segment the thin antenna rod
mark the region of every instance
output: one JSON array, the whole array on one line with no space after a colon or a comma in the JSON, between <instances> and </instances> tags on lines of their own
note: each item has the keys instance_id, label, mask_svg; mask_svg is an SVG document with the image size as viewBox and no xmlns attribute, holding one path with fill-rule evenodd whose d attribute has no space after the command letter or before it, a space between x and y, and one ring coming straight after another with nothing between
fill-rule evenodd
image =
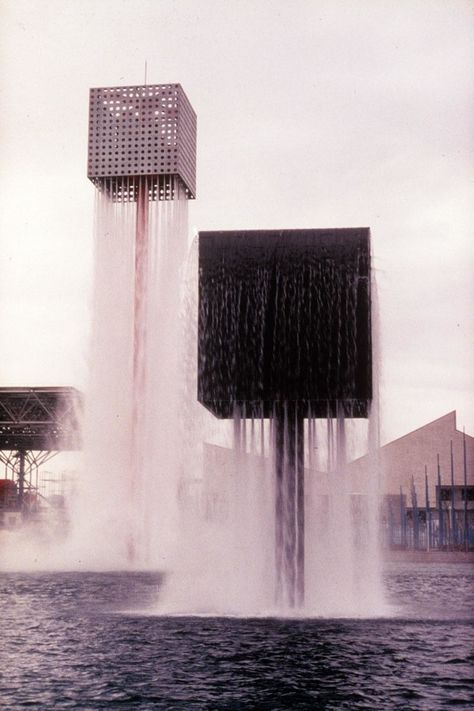
<instances>
[{"instance_id":1,"label":"thin antenna rod","mask_svg":"<svg viewBox=\"0 0 474 711\"><path fill-rule=\"evenodd\" d=\"M145 60L144 80L144 84L146 87L147 83L147 60Z\"/></svg>"}]
</instances>

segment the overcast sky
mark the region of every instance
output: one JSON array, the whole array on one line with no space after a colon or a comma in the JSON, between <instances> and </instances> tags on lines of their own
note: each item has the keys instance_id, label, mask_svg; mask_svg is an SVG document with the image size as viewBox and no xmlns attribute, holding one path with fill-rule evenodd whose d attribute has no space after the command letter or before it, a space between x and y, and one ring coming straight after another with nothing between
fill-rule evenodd
<instances>
[{"instance_id":1,"label":"overcast sky","mask_svg":"<svg viewBox=\"0 0 474 711\"><path fill-rule=\"evenodd\" d=\"M198 199L190 205L190 225L200 229L328 227L370 226L379 288L382 363L382 430L384 440L394 438L456 408L459 426L474 434L474 363L473 131L474 3L460 0L141 0L0 0L1 169L0 240L0 385L84 385L87 377L87 338L90 316L94 190L86 178L88 87L142 84L146 59L149 83L181 82L198 116Z\"/></svg>"}]
</instances>

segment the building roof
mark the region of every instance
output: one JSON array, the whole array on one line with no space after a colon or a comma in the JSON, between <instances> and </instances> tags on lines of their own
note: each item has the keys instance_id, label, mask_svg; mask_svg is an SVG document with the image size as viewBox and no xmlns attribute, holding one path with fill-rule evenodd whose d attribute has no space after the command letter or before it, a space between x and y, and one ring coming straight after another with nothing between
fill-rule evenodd
<instances>
[{"instance_id":1,"label":"building roof","mask_svg":"<svg viewBox=\"0 0 474 711\"><path fill-rule=\"evenodd\" d=\"M82 394L73 387L0 387L0 450L10 451L21 450L49 451L60 450L75 450L81 448L79 418L82 407Z\"/></svg>"},{"instance_id":2,"label":"building roof","mask_svg":"<svg viewBox=\"0 0 474 711\"><path fill-rule=\"evenodd\" d=\"M411 440L418 439L429 433L432 430L437 430L441 428L452 431L453 435L465 436L466 441L474 441L474 437L457 429L456 426L456 411L454 410L411 431L391 441L386 443L380 447L382 452L386 451L403 444ZM352 463L365 460L368 455L364 455L352 461Z\"/></svg>"},{"instance_id":3,"label":"building roof","mask_svg":"<svg viewBox=\"0 0 474 711\"><path fill-rule=\"evenodd\" d=\"M463 433L456 428L456 411L454 410L415 429L383 445L385 447L395 443L408 437L411 437L424 430L434 425L445 424L451 426L453 431L457 431L462 434ZM472 437L466 433L466 437Z\"/></svg>"}]
</instances>

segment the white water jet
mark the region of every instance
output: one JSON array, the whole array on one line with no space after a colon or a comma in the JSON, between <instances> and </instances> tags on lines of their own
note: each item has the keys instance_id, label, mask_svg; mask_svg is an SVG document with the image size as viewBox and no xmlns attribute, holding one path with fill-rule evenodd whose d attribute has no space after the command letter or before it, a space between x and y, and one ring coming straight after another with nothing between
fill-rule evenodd
<instances>
[{"instance_id":1,"label":"white water jet","mask_svg":"<svg viewBox=\"0 0 474 711\"><path fill-rule=\"evenodd\" d=\"M38 549L49 568L116 569L157 569L167 572L165 586L159 593L159 610L185 613L327 615L373 614L381 604L378 540L378 417L376 392L365 438L371 461L367 475L352 479L348 462L356 453L350 438L361 429L327 403L328 418L300 412L290 398L271 397L273 412L256 399L252 413L230 392L232 421L216 421L197 402L196 350L198 313L196 248L187 256L187 198L195 196L195 115L180 85L91 89L88 175L97 188L93 314L89 383L84 421L84 464L78 493L68 502L72 518L70 539L44 547L30 545L30 554L39 566ZM229 358L256 359L261 370L266 361L264 346L278 352L275 336L265 344L263 321L269 302L283 304L293 316L298 348L284 344L307 358L316 342L316 359L331 365L326 378L354 386L357 355L355 316L359 280L367 279L366 271L338 269L336 258L309 259L305 269L289 274L281 261L275 278L265 264L257 266L258 278L247 294L246 310L258 317L240 322L240 297L227 313L226 304L231 289L240 294L243 275L227 275L218 284L220 299L214 320L227 319L236 350ZM298 318L307 305L301 297L308 285L312 292L308 325L319 324L311 339ZM319 386L322 365L308 360L312 386ZM23 552L36 534L25 527L21 534ZM275 367L289 379L287 351ZM289 318L275 306L274 323ZM217 354L211 352L212 369L219 367Z\"/></svg>"},{"instance_id":2,"label":"white water jet","mask_svg":"<svg viewBox=\"0 0 474 711\"><path fill-rule=\"evenodd\" d=\"M196 401L197 244L187 256L187 200L149 202L148 209L148 250L143 294L144 316L139 345L145 375L138 389L134 372L135 334L137 205L133 202L113 202L106 193L98 193L96 211L96 248L90 376L84 430L84 468L73 504L72 535L68 541L44 549L44 540L32 550L26 530L18 551L31 568L134 569L159 569L168 574L155 611L161 614L205 614L333 616L368 616L385 612L381 587L377 508L379 502L377 372L374 376L375 395L367 428L347 422L343 419L305 420L305 605L293 610L285 598L275 606L275 515L274 422L270 419L249 418L236 409L233 422L215 421ZM354 441L365 439L371 462L368 475L353 483L347 465L355 450Z\"/></svg>"},{"instance_id":3,"label":"white water jet","mask_svg":"<svg viewBox=\"0 0 474 711\"><path fill-rule=\"evenodd\" d=\"M291 616L362 617L387 614L380 577L381 569L378 533L378 498L374 489L378 475L376 468L354 487L347 466L340 460L326 472L306 467L305 536L305 605L296 609L285 602L275 605L275 580L274 517L275 487L274 470L270 456L253 455L248 444L246 449L209 445L206 449L204 478L199 487L199 498L189 501L187 509L182 511L181 534L182 546L155 610L158 614L277 615ZM342 438L343 420L338 422L322 421L315 425L321 437L331 437L330 446L336 449L336 437ZM240 420L238 442L251 433L253 422Z\"/></svg>"},{"instance_id":4,"label":"white water jet","mask_svg":"<svg viewBox=\"0 0 474 711\"><path fill-rule=\"evenodd\" d=\"M300 456L292 446L289 434L290 421L286 413L264 419L246 417L245 408L234 406L234 423L214 420L214 428L228 435L205 449L202 475L197 477L198 505L189 504L180 527L184 542L179 559L160 598L159 611L186 614L255 614L260 613L338 616L365 616L387 612L383 599L378 531L378 513L381 475L377 460L378 447L377 334L373 333L374 365L374 393L369 420L353 420L341 402L339 416L314 419L309 411L304 428L304 463L305 497L303 509L306 526L297 524L296 539L292 509L299 495L293 490L292 459ZM349 294L346 302L355 314L354 280L357 285L357 269L339 278L330 265L326 273L321 266L314 274L318 291L318 308L331 312L324 304L339 303L341 292ZM247 286L246 298L257 318L241 327L258 361L264 355L257 350L260 336L258 325L264 318L266 296L269 292L268 271L261 268L255 289ZM225 319L232 338L238 334L240 313L229 297L229 293L241 293L227 273L217 280L218 299L208 323L218 323ZM305 595L304 605L299 606L294 580L301 530L305 530L304 544ZM367 471L357 478L352 474L349 461L366 453L370 453ZM352 353L355 346L355 333L339 324L340 339L346 339L346 352ZM309 349L308 335L303 330L297 335L301 347ZM264 405L252 402L253 412L264 411ZM349 360L349 384L356 365ZM285 281L284 289L292 289L290 298L295 299L294 287ZM277 541L275 523L279 518L281 523ZM334 322L330 317L327 326L333 328ZM284 586L278 576L283 572ZM334 407L327 402L327 412Z\"/></svg>"},{"instance_id":5,"label":"white water jet","mask_svg":"<svg viewBox=\"0 0 474 711\"><path fill-rule=\"evenodd\" d=\"M146 225L140 225L140 207L133 201L113 201L107 190L97 193L95 240L95 279L89 387L87 391L84 424L84 467L79 494L73 510L72 546L82 550L83 565L123 568L166 568L177 537L177 485L181 470L181 437L182 359L181 284L187 246L187 203L176 181L174 201L146 200ZM132 189L124 180L123 191L127 196Z\"/></svg>"},{"instance_id":6,"label":"white water jet","mask_svg":"<svg viewBox=\"0 0 474 711\"><path fill-rule=\"evenodd\" d=\"M135 203L113 203L105 193L98 196L96 275L91 380L85 426L85 455L87 464L74 521L73 549L79 549L82 564L97 567L161 569L168 574L156 610L163 614L233 614L370 615L383 611L378 544L378 472L375 467L354 489L349 473L345 418L305 421L305 604L296 612L285 595L275 604L275 427L272 419L245 418L245 413L236 409L233 423L216 421L196 402L197 244L187 256L186 201L150 203L148 220L149 240L144 292L145 314L140 342L144 373L138 389L134 369L136 278L135 261L137 212ZM376 454L377 408L374 400L371 419L364 436L369 450ZM350 424L357 442L364 427Z\"/></svg>"}]
</instances>

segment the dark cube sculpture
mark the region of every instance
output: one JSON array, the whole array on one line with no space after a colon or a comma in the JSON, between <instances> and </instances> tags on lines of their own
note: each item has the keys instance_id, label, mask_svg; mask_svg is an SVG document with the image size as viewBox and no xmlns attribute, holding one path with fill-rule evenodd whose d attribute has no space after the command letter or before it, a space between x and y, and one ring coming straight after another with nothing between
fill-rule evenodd
<instances>
[{"instance_id":1,"label":"dark cube sculpture","mask_svg":"<svg viewBox=\"0 0 474 711\"><path fill-rule=\"evenodd\" d=\"M372 362L370 308L370 232L368 228L343 229L267 230L259 231L200 232L199 240L198 400L218 418L243 417L272 417L274 424L276 500L275 519L276 599L291 606L303 604L304 597L304 418L351 417L368 417L372 395Z\"/></svg>"},{"instance_id":2,"label":"dark cube sculpture","mask_svg":"<svg viewBox=\"0 0 474 711\"><path fill-rule=\"evenodd\" d=\"M199 288L200 292L198 362L199 367L198 400L219 418L232 417L235 406L245 407L246 416L271 416L275 403L296 402L312 417L336 416L338 410L349 417L366 417L372 395L370 317L370 234L367 228L351 229L325 229L214 232L201 232L199 238Z\"/></svg>"},{"instance_id":3,"label":"dark cube sculpture","mask_svg":"<svg viewBox=\"0 0 474 711\"><path fill-rule=\"evenodd\" d=\"M275 471L275 536L276 600L293 606L303 604L304 595L304 418L368 417L372 395L372 362L370 308L370 232L368 228L326 229L215 232L201 232L199 238L198 400L218 418L243 417L273 418L274 425Z\"/></svg>"}]
</instances>

